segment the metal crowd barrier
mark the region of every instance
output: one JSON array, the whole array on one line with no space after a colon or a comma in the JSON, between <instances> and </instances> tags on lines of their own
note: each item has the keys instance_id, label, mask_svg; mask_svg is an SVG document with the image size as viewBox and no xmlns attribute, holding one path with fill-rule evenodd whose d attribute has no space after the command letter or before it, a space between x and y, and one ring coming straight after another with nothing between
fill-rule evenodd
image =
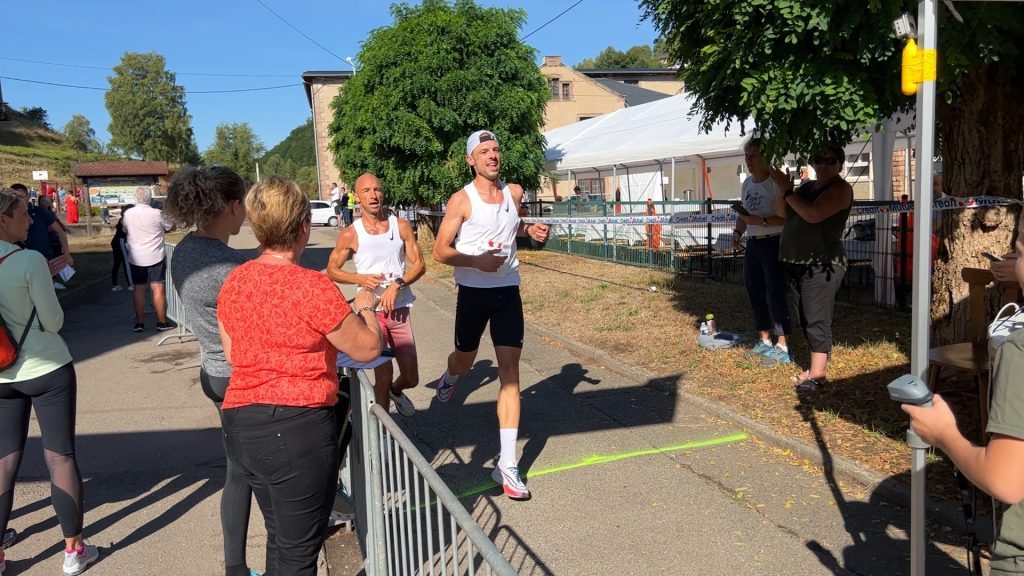
<instances>
[{"instance_id":1,"label":"metal crowd barrier","mask_svg":"<svg viewBox=\"0 0 1024 576\"><path fill-rule=\"evenodd\" d=\"M187 338L196 338L190 327L190 320L179 294L177 292L172 281L171 266L175 244L165 242L166 275L165 290L167 308L166 313L167 317L176 323L176 328L174 332L164 336L157 342L157 346L163 345L167 340L177 339L179 344Z\"/></svg>"},{"instance_id":2,"label":"metal crowd barrier","mask_svg":"<svg viewBox=\"0 0 1024 576\"><path fill-rule=\"evenodd\" d=\"M356 502L356 529L365 557L365 571L368 576L428 574L432 576L486 575L514 576L516 572L437 473L385 410L374 402L373 386L362 371L349 370L351 384L353 437L347 461Z\"/></svg>"}]
</instances>

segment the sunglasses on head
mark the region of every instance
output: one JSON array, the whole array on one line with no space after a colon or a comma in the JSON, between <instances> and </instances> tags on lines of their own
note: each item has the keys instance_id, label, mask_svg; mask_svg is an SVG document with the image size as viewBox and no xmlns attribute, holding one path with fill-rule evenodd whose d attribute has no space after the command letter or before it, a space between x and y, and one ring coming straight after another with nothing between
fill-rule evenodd
<instances>
[{"instance_id":1,"label":"sunglasses on head","mask_svg":"<svg viewBox=\"0 0 1024 576\"><path fill-rule=\"evenodd\" d=\"M833 166L839 163L839 159L833 156L825 156L815 155L811 157L811 164Z\"/></svg>"}]
</instances>

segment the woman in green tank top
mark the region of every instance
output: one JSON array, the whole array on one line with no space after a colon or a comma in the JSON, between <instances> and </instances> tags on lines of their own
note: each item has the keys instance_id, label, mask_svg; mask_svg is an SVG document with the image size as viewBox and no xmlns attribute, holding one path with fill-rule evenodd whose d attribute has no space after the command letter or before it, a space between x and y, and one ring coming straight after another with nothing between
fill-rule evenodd
<instances>
[{"instance_id":1,"label":"woman in green tank top","mask_svg":"<svg viewBox=\"0 0 1024 576\"><path fill-rule=\"evenodd\" d=\"M810 158L817 177L805 183L795 190L789 177L776 168L771 172L783 193L776 196L775 211L785 222L780 241L779 258L785 265L790 279L790 289L800 316L800 323L809 344L810 354L808 369L794 377L798 392L816 392L827 384L827 365L832 346L832 322L836 295L846 271L847 263L841 240L852 205L853 195L852 188L841 175L845 155L842 146L823 145Z\"/></svg>"}]
</instances>

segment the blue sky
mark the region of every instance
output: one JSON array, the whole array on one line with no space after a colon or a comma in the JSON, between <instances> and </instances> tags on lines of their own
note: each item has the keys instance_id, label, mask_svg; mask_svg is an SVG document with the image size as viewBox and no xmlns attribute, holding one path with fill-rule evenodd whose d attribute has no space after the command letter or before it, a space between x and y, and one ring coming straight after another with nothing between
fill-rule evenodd
<instances>
[{"instance_id":1,"label":"blue sky","mask_svg":"<svg viewBox=\"0 0 1024 576\"><path fill-rule=\"evenodd\" d=\"M165 56L168 69L178 74L177 81L188 90L218 90L298 84L303 70L351 70L350 66L301 36L255 0L178 0L174 2L36 0L4 3L4 19L8 41L0 44L0 76L83 86L106 87L109 71L20 62L15 59L98 67L113 67L125 51L155 51ZM537 50L538 63L543 55L560 55L572 65L610 45L623 50L637 44L651 43L656 35L650 22L643 22L635 0L586 0L525 40ZM310 115L302 86L274 90L229 94L188 94L187 103L200 151L210 146L217 123L247 121L270 149ZM339 57L356 56L369 31L392 23L388 1L262 0L266 5ZM66 88L2 79L3 97L12 107L41 106L48 111L51 125L59 130L75 112L87 116L101 141L109 140L107 115L102 91ZM529 15L522 34L531 32L574 4L576 0L520 0L511 2L477 1L481 4L523 8ZM264 77L199 76L184 73L276 75Z\"/></svg>"}]
</instances>

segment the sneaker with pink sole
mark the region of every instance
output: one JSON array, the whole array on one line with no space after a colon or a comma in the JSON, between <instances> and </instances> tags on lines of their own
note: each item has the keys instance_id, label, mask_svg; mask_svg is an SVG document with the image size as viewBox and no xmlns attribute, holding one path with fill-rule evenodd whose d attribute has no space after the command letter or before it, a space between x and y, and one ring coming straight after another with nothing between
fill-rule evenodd
<instances>
[{"instance_id":1,"label":"sneaker with pink sole","mask_svg":"<svg viewBox=\"0 0 1024 576\"><path fill-rule=\"evenodd\" d=\"M510 498L518 500L530 500L531 494L528 488L521 478L517 465L506 466L502 465L499 461L492 473L492 478L498 485L502 487L504 494Z\"/></svg>"}]
</instances>

